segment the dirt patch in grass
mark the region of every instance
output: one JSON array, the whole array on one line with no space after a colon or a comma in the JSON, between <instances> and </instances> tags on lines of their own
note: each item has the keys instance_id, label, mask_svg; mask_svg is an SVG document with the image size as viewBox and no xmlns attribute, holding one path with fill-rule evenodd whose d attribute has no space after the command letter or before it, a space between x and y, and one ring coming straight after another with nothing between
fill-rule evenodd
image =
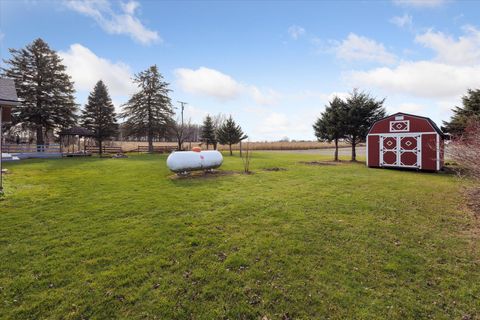
<instances>
[{"instance_id":1,"label":"dirt patch in grass","mask_svg":"<svg viewBox=\"0 0 480 320\"><path fill-rule=\"evenodd\" d=\"M268 168L264 168L263 171L271 171L275 172L282 171L287 171L287 169L286 168L276 167L272 167Z\"/></svg>"},{"instance_id":2,"label":"dirt patch in grass","mask_svg":"<svg viewBox=\"0 0 480 320\"><path fill-rule=\"evenodd\" d=\"M214 178L223 176L236 175L241 174L244 172L232 171L215 170L213 171L194 171L184 175L185 174L175 174L170 176L170 179L174 180L193 179L201 179Z\"/></svg>"}]
</instances>

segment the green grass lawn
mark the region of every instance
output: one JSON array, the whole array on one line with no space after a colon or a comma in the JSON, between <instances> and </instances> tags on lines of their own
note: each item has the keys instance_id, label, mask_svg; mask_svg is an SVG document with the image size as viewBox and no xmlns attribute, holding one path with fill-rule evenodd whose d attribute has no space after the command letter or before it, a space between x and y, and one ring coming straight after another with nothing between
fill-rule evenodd
<instances>
[{"instance_id":1,"label":"green grass lawn","mask_svg":"<svg viewBox=\"0 0 480 320\"><path fill-rule=\"evenodd\" d=\"M464 208L461 193L462 183L451 175L375 169L367 169L362 163L331 166L309 166L297 162L323 159L317 155L256 152L252 161L253 175L238 174L204 179L173 179L165 164L166 156L158 155L131 156L127 159L97 159L31 160L6 164L11 172L6 178L6 196L0 204L0 319L260 319L265 316L269 319L354 319L480 319L480 256L475 235L478 224ZM226 156L222 170L240 171L242 166L240 158ZM274 172L261 170L270 167L282 167L289 170Z\"/></svg>"}]
</instances>

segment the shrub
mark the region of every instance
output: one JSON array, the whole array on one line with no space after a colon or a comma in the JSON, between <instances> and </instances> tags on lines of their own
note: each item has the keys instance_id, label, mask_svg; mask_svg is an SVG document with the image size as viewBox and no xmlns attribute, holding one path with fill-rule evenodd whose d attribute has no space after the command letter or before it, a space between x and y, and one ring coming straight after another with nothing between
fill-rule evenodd
<instances>
[{"instance_id":1,"label":"shrub","mask_svg":"<svg viewBox=\"0 0 480 320\"><path fill-rule=\"evenodd\" d=\"M480 121L471 121L467 126L463 134L455 138L450 145L450 151L452 159L465 169L468 174L478 181L480 181Z\"/></svg>"}]
</instances>

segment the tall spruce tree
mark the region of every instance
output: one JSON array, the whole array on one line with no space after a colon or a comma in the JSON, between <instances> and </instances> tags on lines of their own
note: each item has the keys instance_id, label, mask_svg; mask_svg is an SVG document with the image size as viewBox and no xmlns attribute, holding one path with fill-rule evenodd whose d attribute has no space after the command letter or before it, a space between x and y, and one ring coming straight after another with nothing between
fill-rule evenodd
<instances>
[{"instance_id":1,"label":"tall spruce tree","mask_svg":"<svg viewBox=\"0 0 480 320\"><path fill-rule=\"evenodd\" d=\"M141 136L139 135L147 136L149 152L153 152L153 138L165 132L167 127L174 122L172 118L173 114L172 105L169 95L170 90L167 83L159 72L157 66L153 65L147 69L135 75L134 82L138 85L139 91L132 96L127 103L123 105L123 109L121 115L122 118L126 118L125 126L128 135Z\"/></svg>"},{"instance_id":2,"label":"tall spruce tree","mask_svg":"<svg viewBox=\"0 0 480 320\"><path fill-rule=\"evenodd\" d=\"M77 107L74 97L75 92L71 78L66 72L66 68L58 54L48 46L46 42L39 38L35 40L24 48L20 49L9 49L12 58L3 62L8 66L1 68L5 77L14 79L17 91L21 104L12 110L16 124L22 122L36 128L36 138L37 146L45 144L44 137L47 131L58 128L65 128L75 124Z\"/></svg>"},{"instance_id":3,"label":"tall spruce tree","mask_svg":"<svg viewBox=\"0 0 480 320\"><path fill-rule=\"evenodd\" d=\"M335 146L334 157L334 161L338 161L338 143L340 139L344 138L345 134L345 113L346 109L345 102L341 99L336 96L329 103L329 105L325 107L325 110L317 120L313 126L316 138L320 141L334 142Z\"/></svg>"},{"instance_id":4,"label":"tall spruce tree","mask_svg":"<svg viewBox=\"0 0 480 320\"><path fill-rule=\"evenodd\" d=\"M208 114L203 122L203 124L201 130L201 140L205 143L206 143L207 149L207 151L209 146L211 143L214 147L214 149L215 149L217 142L216 136L215 133L215 129L213 121L209 114Z\"/></svg>"},{"instance_id":5,"label":"tall spruce tree","mask_svg":"<svg viewBox=\"0 0 480 320\"><path fill-rule=\"evenodd\" d=\"M453 110L453 114L449 122L444 122L443 130L451 134L456 136L460 135L464 132L470 121L480 121L480 89L474 90L470 89L466 92L468 93L462 97L462 101L463 107L456 106Z\"/></svg>"},{"instance_id":6,"label":"tall spruce tree","mask_svg":"<svg viewBox=\"0 0 480 320\"><path fill-rule=\"evenodd\" d=\"M108 89L101 79L96 84L93 90L89 95L87 104L82 112L81 119L82 126L92 131L98 144L100 157L102 154L102 145L103 141L115 135L118 131L118 126L116 118L115 109L108 92Z\"/></svg>"},{"instance_id":7,"label":"tall spruce tree","mask_svg":"<svg viewBox=\"0 0 480 320\"><path fill-rule=\"evenodd\" d=\"M217 129L216 135L218 142L221 144L228 144L229 146L230 155L233 155L232 149L232 145L240 142L243 140L249 138L243 132L240 126L235 123L231 116Z\"/></svg>"},{"instance_id":8,"label":"tall spruce tree","mask_svg":"<svg viewBox=\"0 0 480 320\"><path fill-rule=\"evenodd\" d=\"M345 132L345 139L352 145L352 150L351 161L356 161L356 144L364 142L369 129L373 123L382 118L385 117L385 110L383 106L385 99L377 100L369 95L368 93L360 92L356 89L354 89L350 96L346 99L344 116Z\"/></svg>"}]
</instances>

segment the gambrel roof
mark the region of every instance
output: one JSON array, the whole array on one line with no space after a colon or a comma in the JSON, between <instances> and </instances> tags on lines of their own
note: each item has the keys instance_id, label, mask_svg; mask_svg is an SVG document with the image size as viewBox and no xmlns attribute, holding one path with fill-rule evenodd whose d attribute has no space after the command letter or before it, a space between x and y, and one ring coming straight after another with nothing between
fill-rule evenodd
<instances>
[{"instance_id":1,"label":"gambrel roof","mask_svg":"<svg viewBox=\"0 0 480 320\"><path fill-rule=\"evenodd\" d=\"M17 105L19 104L14 81L13 79L1 78L0 79L0 104L3 105Z\"/></svg>"},{"instance_id":2,"label":"gambrel roof","mask_svg":"<svg viewBox=\"0 0 480 320\"><path fill-rule=\"evenodd\" d=\"M380 122L381 121L394 116L398 116L402 115L421 119L426 120L441 137L445 137L445 133L438 127L434 121L427 117L410 114L408 113L399 112L392 114L378 120L374 123L372 125L369 130L367 134L368 135L376 123Z\"/></svg>"}]
</instances>

